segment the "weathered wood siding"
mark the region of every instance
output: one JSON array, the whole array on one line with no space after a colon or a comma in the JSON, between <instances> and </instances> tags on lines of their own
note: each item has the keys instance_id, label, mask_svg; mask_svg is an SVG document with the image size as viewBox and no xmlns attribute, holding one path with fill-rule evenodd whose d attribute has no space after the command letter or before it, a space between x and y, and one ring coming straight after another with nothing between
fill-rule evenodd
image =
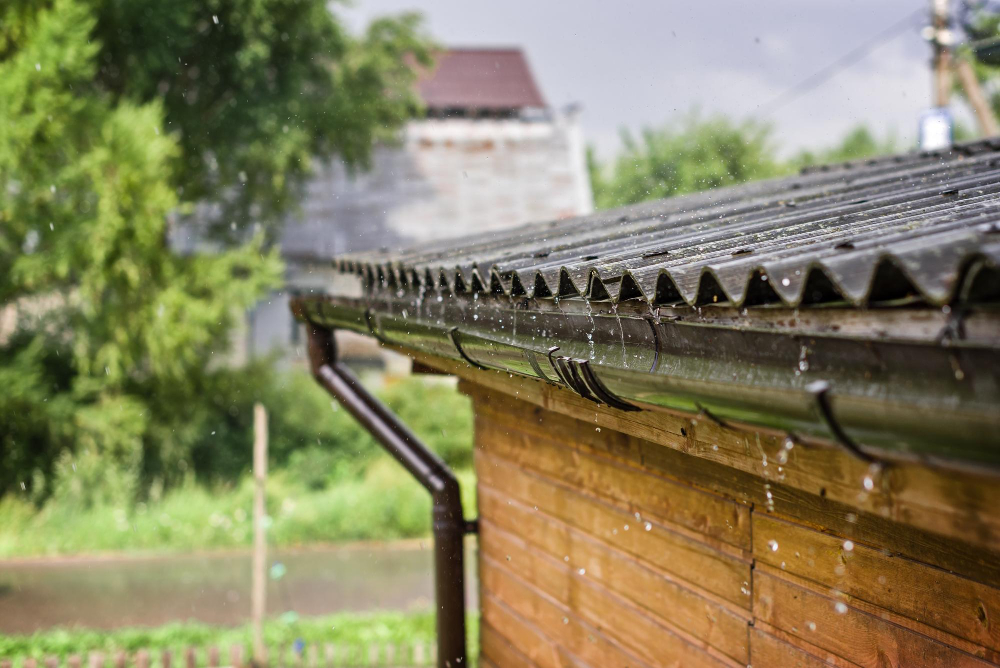
<instances>
[{"instance_id":1,"label":"weathered wood siding","mask_svg":"<svg viewBox=\"0 0 1000 668\"><path fill-rule=\"evenodd\" d=\"M729 428L707 420L659 412L624 413L595 406L561 389L480 371L463 389L475 399L480 543L483 666L778 666L987 666L1000 662L1000 486L993 480L910 465L891 467L881 473L837 450L787 445L781 436Z\"/></svg>"}]
</instances>

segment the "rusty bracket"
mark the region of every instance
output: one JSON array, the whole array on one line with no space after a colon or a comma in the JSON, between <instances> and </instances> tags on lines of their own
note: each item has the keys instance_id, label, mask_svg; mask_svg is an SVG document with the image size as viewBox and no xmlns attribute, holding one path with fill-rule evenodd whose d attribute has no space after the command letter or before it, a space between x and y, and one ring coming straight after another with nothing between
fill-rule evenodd
<instances>
[{"instance_id":1,"label":"rusty bracket","mask_svg":"<svg viewBox=\"0 0 1000 668\"><path fill-rule=\"evenodd\" d=\"M868 463L879 463L879 460L862 450L859 445L850 438L836 419L831 406L828 395L831 385L825 380L816 380L805 387L806 391L812 394L815 399L820 413L841 449L853 456Z\"/></svg>"}]
</instances>

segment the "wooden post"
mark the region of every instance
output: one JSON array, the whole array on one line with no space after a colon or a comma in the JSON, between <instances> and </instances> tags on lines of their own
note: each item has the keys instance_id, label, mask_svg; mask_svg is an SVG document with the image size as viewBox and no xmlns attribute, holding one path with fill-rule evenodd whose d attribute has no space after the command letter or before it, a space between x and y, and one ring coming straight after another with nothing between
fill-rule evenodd
<instances>
[{"instance_id":1,"label":"wooden post","mask_svg":"<svg viewBox=\"0 0 1000 668\"><path fill-rule=\"evenodd\" d=\"M1000 134L1000 128L989 102L984 94L971 64L965 57L955 59L955 69L966 96L976 115L981 129L985 136L995 136Z\"/></svg>"},{"instance_id":2,"label":"wooden post","mask_svg":"<svg viewBox=\"0 0 1000 668\"><path fill-rule=\"evenodd\" d=\"M253 659L256 666L263 666L265 661L265 652L263 636L263 622L266 610L266 558L265 495L267 471L267 452L268 442L266 409L258 402L254 407L254 433L253 456L254 490L253 523L254 535L252 565L252 589L251 593L253 640Z\"/></svg>"}]
</instances>

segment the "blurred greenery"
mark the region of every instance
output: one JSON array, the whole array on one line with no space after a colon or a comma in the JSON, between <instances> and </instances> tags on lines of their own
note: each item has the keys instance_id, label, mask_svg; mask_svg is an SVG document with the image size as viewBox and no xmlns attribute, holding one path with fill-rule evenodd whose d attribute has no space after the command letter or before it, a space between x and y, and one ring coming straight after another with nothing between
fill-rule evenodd
<instances>
[{"instance_id":1,"label":"blurred greenery","mask_svg":"<svg viewBox=\"0 0 1000 668\"><path fill-rule=\"evenodd\" d=\"M622 131L623 151L609 163L600 163L593 150L588 151L588 166L597 209L604 209L789 174L810 165L859 159L896 152L900 148L893 134L880 139L866 126L858 126L849 131L837 144L821 151L801 151L788 159L780 159L770 126L756 121L735 122L723 116L703 116L695 110L659 127L643 129L637 137L626 131Z\"/></svg>"},{"instance_id":2,"label":"blurred greenery","mask_svg":"<svg viewBox=\"0 0 1000 668\"><path fill-rule=\"evenodd\" d=\"M137 3L114 0L12 0L0 7L0 296L0 496L17 494L40 506L49 498L81 507L127 506L189 480L234 480L245 457L230 445L246 432L245 408L275 382L267 368L230 369L225 362L234 323L261 297L281 284L282 262L269 244L278 221L293 206L312 160L338 155L350 166L365 166L373 141L392 138L402 122L417 111L414 65L428 63L430 46L415 15L376 20L360 37L349 34L324 0L180 0L163 3ZM182 255L172 252L167 241L171 228L197 203L202 221L226 231L211 253ZM291 444L276 443L277 456L287 458Z\"/></svg>"},{"instance_id":3,"label":"blurred greenery","mask_svg":"<svg viewBox=\"0 0 1000 668\"><path fill-rule=\"evenodd\" d=\"M159 652L166 649L174 652L173 665L179 665L186 647L195 647L202 651L210 644L219 647L222 656L227 658L230 646L238 644L249 657L252 635L249 625L233 628L226 628L191 622L181 622L154 628L128 628L111 631L57 628L28 635L0 635L0 656L14 660L16 668L24 658L42 659L46 655L66 656L70 654L97 651L108 653L144 649L154 652L151 665L160 667ZM331 643L353 647L360 654L352 659L368 661L367 647L376 643L384 649L385 644L433 644L435 637L435 619L432 611L407 612L345 613L311 618L271 619L264 623L264 643L271 649L290 646L297 641L305 643ZM467 618L470 658L474 663L479 646L478 639L479 617L471 613Z\"/></svg>"},{"instance_id":4,"label":"blurred greenery","mask_svg":"<svg viewBox=\"0 0 1000 668\"><path fill-rule=\"evenodd\" d=\"M591 155L591 179L597 208L607 208L654 199L659 199L769 177L780 173L769 127L753 121L737 124L722 116L703 117L694 110L677 121L658 128L644 128L637 137L626 131L622 131L623 151L607 166L598 166Z\"/></svg>"},{"instance_id":5,"label":"blurred greenery","mask_svg":"<svg viewBox=\"0 0 1000 668\"><path fill-rule=\"evenodd\" d=\"M149 493L142 502L124 502L111 493L91 494L86 491L107 484L109 473L96 461L74 455L61 462L55 492L39 507L26 492L0 497L0 558L121 551L182 551L250 545L252 488L250 461L253 392L245 389L216 409L207 401L202 415L191 416L212 438L194 454L213 475L201 480L192 473L180 487ZM430 535L430 502L428 494L359 427L312 379L300 371L278 376L255 396L269 408L271 472L267 490L268 511L273 520L268 539L277 546L352 540L386 540ZM472 418L470 401L442 380L412 377L384 386L377 394L459 474L467 516L475 514L475 486L471 468Z\"/></svg>"}]
</instances>

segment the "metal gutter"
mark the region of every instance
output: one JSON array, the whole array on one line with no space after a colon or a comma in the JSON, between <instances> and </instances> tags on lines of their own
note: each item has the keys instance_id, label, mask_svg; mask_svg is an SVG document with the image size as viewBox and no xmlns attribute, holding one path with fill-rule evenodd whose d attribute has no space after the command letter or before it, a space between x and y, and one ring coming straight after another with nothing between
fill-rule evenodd
<instances>
[{"instance_id":1,"label":"metal gutter","mask_svg":"<svg viewBox=\"0 0 1000 668\"><path fill-rule=\"evenodd\" d=\"M435 574L435 590L438 662L440 668L456 668L467 661L466 644L463 537L467 533L477 533L476 521L467 522L464 518L458 480L446 464L434 453L386 407L367 391L349 369L337 359L333 330L316 324L310 324L308 336L308 353L312 372L317 381L347 409L358 421L432 496Z\"/></svg>"},{"instance_id":2,"label":"metal gutter","mask_svg":"<svg viewBox=\"0 0 1000 668\"><path fill-rule=\"evenodd\" d=\"M799 311L791 309L719 309L727 315L715 325L706 308L632 309L582 300L522 299L477 294L440 299L415 288L390 291L358 285L357 297L298 297L294 307L301 318L318 325L370 334L383 342L439 357L466 362L482 369L517 374L564 386L598 404L629 410L647 404L704 415L716 421L733 421L779 430L800 443L832 443L867 461L918 460L946 467L1000 472L1000 314L994 309L955 311L914 307L919 333L914 335L903 322L890 332L879 331L878 310L841 309L835 317L826 318L827 328L800 329L795 325ZM897 309L885 308L886 322L903 321ZM860 319L868 322L840 328L836 323ZM803 310L804 320L825 321ZM976 326L965 328L965 317Z\"/></svg>"}]
</instances>

